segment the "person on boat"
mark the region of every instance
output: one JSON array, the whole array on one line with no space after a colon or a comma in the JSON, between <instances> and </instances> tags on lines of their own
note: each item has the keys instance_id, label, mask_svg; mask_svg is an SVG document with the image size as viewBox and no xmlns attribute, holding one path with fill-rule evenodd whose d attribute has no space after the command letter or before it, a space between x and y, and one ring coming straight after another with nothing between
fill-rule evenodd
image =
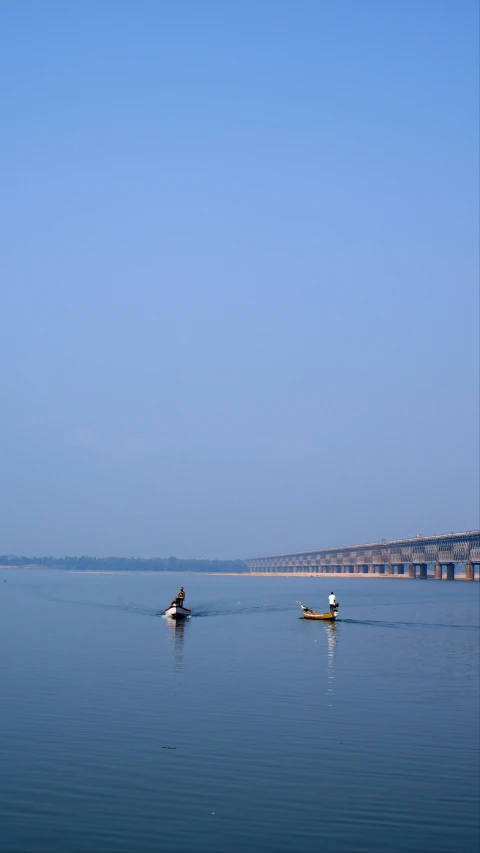
<instances>
[{"instance_id":1,"label":"person on boat","mask_svg":"<svg viewBox=\"0 0 480 853\"><path fill-rule=\"evenodd\" d=\"M170 607L175 606L179 606L184 607L185 593L183 587L181 587L179 592L176 597L172 600Z\"/></svg>"},{"instance_id":2,"label":"person on boat","mask_svg":"<svg viewBox=\"0 0 480 853\"><path fill-rule=\"evenodd\" d=\"M332 613L336 610L338 605L337 604L335 596L333 592L330 593L329 598L330 612Z\"/></svg>"}]
</instances>

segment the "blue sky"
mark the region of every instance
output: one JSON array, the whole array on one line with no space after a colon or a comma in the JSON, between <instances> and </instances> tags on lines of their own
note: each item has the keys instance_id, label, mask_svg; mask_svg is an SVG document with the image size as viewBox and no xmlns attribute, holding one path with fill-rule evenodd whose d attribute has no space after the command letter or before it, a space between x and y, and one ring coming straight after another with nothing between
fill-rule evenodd
<instances>
[{"instance_id":1,"label":"blue sky","mask_svg":"<svg viewBox=\"0 0 480 853\"><path fill-rule=\"evenodd\" d=\"M478 3L467 0L236 2L24 2L0 3L0 62L3 81L1 152L2 292L0 462L0 553L236 557L472 528L479 526L478 396L479 165L478 160Z\"/></svg>"}]
</instances>

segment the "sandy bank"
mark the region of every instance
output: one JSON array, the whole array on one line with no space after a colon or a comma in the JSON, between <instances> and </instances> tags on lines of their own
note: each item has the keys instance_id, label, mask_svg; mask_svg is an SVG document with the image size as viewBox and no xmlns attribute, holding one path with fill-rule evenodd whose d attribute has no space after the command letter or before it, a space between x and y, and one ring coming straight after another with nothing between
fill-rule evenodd
<instances>
[{"instance_id":1,"label":"sandy bank","mask_svg":"<svg viewBox=\"0 0 480 853\"><path fill-rule=\"evenodd\" d=\"M172 571L167 572L155 570L95 570L59 569L52 567L33 565L22 566L0 565L0 570L17 571L31 570L42 571L55 571L60 573L84 575L156 575L164 577L185 576L199 577L203 576L216 577L275 578L314 578L320 580L338 580L346 578L412 580L407 573L400 575L396 574L342 573L324 573L320 574L299 572L293 573L284 572L268 573L257 573L241 572L237 573ZM455 580L466 580L465 572L455 572ZM435 580L434 575L428 575L427 580ZM479 582L480 578L476 576L475 581ZM422 580L417 576L416 580Z\"/></svg>"}]
</instances>

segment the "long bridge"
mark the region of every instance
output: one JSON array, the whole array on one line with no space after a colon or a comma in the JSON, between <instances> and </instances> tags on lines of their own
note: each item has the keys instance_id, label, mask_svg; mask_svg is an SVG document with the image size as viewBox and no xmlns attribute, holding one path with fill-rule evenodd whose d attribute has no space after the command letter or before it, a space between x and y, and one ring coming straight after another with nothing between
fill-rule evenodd
<instances>
[{"instance_id":1,"label":"long bridge","mask_svg":"<svg viewBox=\"0 0 480 853\"><path fill-rule=\"evenodd\" d=\"M312 575L328 573L383 575L406 575L410 578L427 578L428 565L433 563L435 579L454 580L456 564L465 563L465 579L471 581L475 580L475 566L480 567L480 530L436 536L417 536L416 538L377 542L363 545L347 546L248 559L245 561L251 573L284 574L307 574Z\"/></svg>"}]
</instances>

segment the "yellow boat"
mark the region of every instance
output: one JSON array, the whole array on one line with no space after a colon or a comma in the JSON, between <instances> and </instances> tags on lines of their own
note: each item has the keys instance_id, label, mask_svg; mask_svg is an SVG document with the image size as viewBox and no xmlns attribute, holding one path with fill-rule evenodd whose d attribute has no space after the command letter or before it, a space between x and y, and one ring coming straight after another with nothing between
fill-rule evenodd
<instances>
[{"instance_id":1,"label":"yellow boat","mask_svg":"<svg viewBox=\"0 0 480 853\"><path fill-rule=\"evenodd\" d=\"M302 610L302 614L303 618L307 619L316 620L321 620L336 621L338 614L338 603L336 604L335 609L331 612L321 614L316 611L309 608L301 602L297 600L297 604L301 606Z\"/></svg>"}]
</instances>

